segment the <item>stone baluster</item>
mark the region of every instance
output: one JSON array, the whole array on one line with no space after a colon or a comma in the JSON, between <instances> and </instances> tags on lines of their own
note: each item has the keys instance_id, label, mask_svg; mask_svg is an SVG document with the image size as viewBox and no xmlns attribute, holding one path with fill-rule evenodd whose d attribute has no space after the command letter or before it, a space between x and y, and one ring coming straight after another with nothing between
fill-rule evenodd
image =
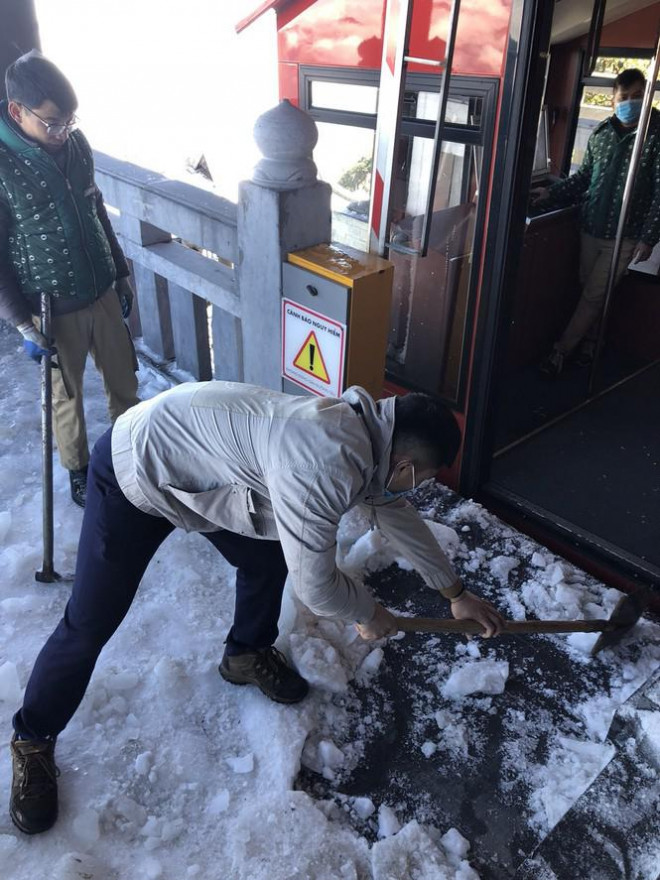
<instances>
[{"instance_id":1,"label":"stone baluster","mask_svg":"<svg viewBox=\"0 0 660 880\"><path fill-rule=\"evenodd\" d=\"M254 137L263 157L256 165L252 180L241 183L239 190L238 211L239 286L241 301L241 322L244 381L281 390L281 322L282 264L289 252L331 240L331 186L318 180L312 153L318 137L316 126L310 116L285 100L257 119L254 128Z\"/></svg>"}]
</instances>

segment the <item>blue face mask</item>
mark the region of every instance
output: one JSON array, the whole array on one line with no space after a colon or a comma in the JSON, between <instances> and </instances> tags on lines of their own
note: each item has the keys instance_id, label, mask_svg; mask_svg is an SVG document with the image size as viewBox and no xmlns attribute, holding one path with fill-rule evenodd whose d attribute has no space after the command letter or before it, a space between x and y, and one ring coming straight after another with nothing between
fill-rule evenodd
<instances>
[{"instance_id":1,"label":"blue face mask","mask_svg":"<svg viewBox=\"0 0 660 880\"><path fill-rule=\"evenodd\" d=\"M642 104L642 99L632 99L615 103L615 113L618 118L623 124L628 125L636 123L640 119Z\"/></svg>"}]
</instances>

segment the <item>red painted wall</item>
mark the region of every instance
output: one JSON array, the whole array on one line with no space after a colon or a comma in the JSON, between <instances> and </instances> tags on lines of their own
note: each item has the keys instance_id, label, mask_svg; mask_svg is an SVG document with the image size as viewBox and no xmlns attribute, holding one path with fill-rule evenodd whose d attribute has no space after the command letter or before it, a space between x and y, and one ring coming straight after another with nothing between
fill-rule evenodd
<instances>
[{"instance_id":1,"label":"red painted wall","mask_svg":"<svg viewBox=\"0 0 660 880\"><path fill-rule=\"evenodd\" d=\"M278 46L280 66L299 65L332 66L379 69L381 61L385 3L381 0L317 0L311 7L308 0L298 0L278 15ZM499 77L503 67L510 15L511 0L462 0L454 59L453 73ZM450 6L449 0L415 0L410 47L411 54L421 57L437 59L443 58ZM297 86L292 89L294 77L290 68L280 74L281 97L297 102ZM411 70L429 72L430 68L411 65Z\"/></svg>"},{"instance_id":2,"label":"red painted wall","mask_svg":"<svg viewBox=\"0 0 660 880\"><path fill-rule=\"evenodd\" d=\"M609 24L603 27L600 43L601 47L629 47L654 49L656 44L660 22L660 2L655 4ZM586 44L586 37L582 42Z\"/></svg>"}]
</instances>

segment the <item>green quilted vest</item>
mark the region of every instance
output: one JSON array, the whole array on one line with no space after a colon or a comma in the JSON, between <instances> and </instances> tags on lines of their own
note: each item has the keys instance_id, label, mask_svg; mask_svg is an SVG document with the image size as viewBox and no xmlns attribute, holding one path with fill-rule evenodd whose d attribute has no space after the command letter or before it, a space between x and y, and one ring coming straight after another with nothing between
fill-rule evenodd
<instances>
[{"instance_id":1,"label":"green quilted vest","mask_svg":"<svg viewBox=\"0 0 660 880\"><path fill-rule=\"evenodd\" d=\"M34 313L38 313L41 293L46 290L51 296L53 314L73 311L90 303L111 286L115 279L116 272L108 241L97 214L93 159L88 142L80 131L72 132L64 148L67 152L64 173L49 153L16 132L7 121L6 101L0 104L0 199L10 210L14 222L8 238L9 256L22 292Z\"/></svg>"}]
</instances>

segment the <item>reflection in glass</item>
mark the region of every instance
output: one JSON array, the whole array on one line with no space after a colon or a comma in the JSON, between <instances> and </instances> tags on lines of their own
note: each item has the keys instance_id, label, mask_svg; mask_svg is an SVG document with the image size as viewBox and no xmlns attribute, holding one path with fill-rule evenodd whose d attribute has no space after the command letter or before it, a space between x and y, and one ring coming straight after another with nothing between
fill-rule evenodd
<instances>
[{"instance_id":1,"label":"reflection in glass","mask_svg":"<svg viewBox=\"0 0 660 880\"><path fill-rule=\"evenodd\" d=\"M369 251L369 228L368 223L372 161L374 146L374 130L330 123L317 122L319 137L317 145L314 150L314 158L320 178L332 186L332 240L365 251Z\"/></svg>"},{"instance_id":2,"label":"reflection in glass","mask_svg":"<svg viewBox=\"0 0 660 880\"><path fill-rule=\"evenodd\" d=\"M388 371L407 384L456 400L459 391L461 357L470 279L481 154L480 148L448 141L443 142L436 181L428 256L421 258L415 254L422 231L432 157L431 139L407 135L399 139L396 164L388 257L395 265L392 317L388 354Z\"/></svg>"},{"instance_id":3,"label":"reflection in glass","mask_svg":"<svg viewBox=\"0 0 660 880\"><path fill-rule=\"evenodd\" d=\"M322 80L311 80L311 107L315 109L325 109L368 114L375 114L377 110L378 86L362 85L351 83L334 82Z\"/></svg>"}]
</instances>

